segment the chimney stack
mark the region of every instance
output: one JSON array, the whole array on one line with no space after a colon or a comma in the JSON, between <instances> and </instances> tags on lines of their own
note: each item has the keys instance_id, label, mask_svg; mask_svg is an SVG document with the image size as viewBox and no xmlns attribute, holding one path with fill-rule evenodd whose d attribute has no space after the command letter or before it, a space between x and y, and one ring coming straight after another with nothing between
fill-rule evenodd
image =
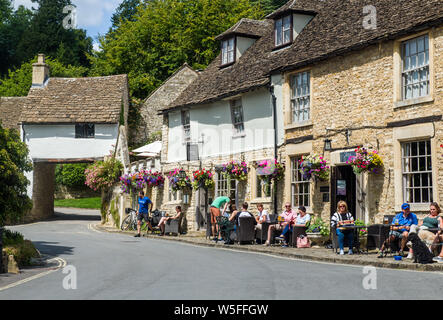
<instances>
[{"instance_id":1,"label":"chimney stack","mask_svg":"<svg viewBox=\"0 0 443 320\"><path fill-rule=\"evenodd\" d=\"M44 54L39 54L37 63L34 63L33 66L32 83L32 87L43 87L46 81L49 77L49 68L47 64L45 62L45 58Z\"/></svg>"}]
</instances>

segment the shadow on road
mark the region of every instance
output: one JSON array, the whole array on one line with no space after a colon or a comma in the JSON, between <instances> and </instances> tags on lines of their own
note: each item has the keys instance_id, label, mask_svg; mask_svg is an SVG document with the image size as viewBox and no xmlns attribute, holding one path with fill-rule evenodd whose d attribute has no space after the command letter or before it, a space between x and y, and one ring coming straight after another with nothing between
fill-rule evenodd
<instances>
[{"instance_id":1,"label":"shadow on road","mask_svg":"<svg viewBox=\"0 0 443 320\"><path fill-rule=\"evenodd\" d=\"M101 216L99 211L92 211L84 212L86 211L78 212L62 212L59 208L55 209L54 216L49 219L48 221L64 221L62 220L69 221L101 221Z\"/></svg>"},{"instance_id":2,"label":"shadow on road","mask_svg":"<svg viewBox=\"0 0 443 320\"><path fill-rule=\"evenodd\" d=\"M72 255L74 247L70 247L58 245L56 245L60 243L58 242L53 242L37 241L33 241L33 243L40 252L40 253L45 254L52 256L67 255Z\"/></svg>"}]
</instances>

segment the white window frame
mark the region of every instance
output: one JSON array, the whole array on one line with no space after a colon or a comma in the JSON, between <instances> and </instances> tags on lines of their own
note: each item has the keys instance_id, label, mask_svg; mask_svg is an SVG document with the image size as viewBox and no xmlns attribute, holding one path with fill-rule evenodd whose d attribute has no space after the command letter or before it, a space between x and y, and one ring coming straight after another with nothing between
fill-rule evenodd
<instances>
[{"instance_id":1,"label":"white window frame","mask_svg":"<svg viewBox=\"0 0 443 320\"><path fill-rule=\"evenodd\" d=\"M222 41L222 53L221 60L222 58L221 66L225 65L230 64L235 62L235 46L236 48L235 41L235 37L233 37Z\"/></svg>"},{"instance_id":2,"label":"white window frame","mask_svg":"<svg viewBox=\"0 0 443 320\"><path fill-rule=\"evenodd\" d=\"M293 24L293 20L292 15L288 15L281 18L275 20L274 29L274 43L275 47L279 47L287 45L291 43L292 43L292 38L293 30L292 32ZM286 42L285 38L287 38Z\"/></svg>"},{"instance_id":3,"label":"white window frame","mask_svg":"<svg viewBox=\"0 0 443 320\"><path fill-rule=\"evenodd\" d=\"M301 206L310 207L311 201L311 184L310 180L304 179L300 172L299 167L299 161L301 158L301 156L295 156L290 158L291 166L291 175L290 179L291 183L291 202L293 207L297 207ZM306 194L305 190L307 188L308 192ZM301 196L302 200L303 201L299 201ZM305 200L307 196L307 201Z\"/></svg>"},{"instance_id":4,"label":"white window frame","mask_svg":"<svg viewBox=\"0 0 443 320\"><path fill-rule=\"evenodd\" d=\"M428 33L414 38L406 40L401 43L401 94L403 100L408 100L421 98L429 96L431 93L430 55L430 39Z\"/></svg>"},{"instance_id":5,"label":"white window frame","mask_svg":"<svg viewBox=\"0 0 443 320\"><path fill-rule=\"evenodd\" d=\"M229 187L228 182L228 178L221 172L217 172L216 187L216 197L226 196L231 198L231 194L234 190L235 193L236 186L236 182L233 178L230 182L232 183Z\"/></svg>"},{"instance_id":6,"label":"white window frame","mask_svg":"<svg viewBox=\"0 0 443 320\"><path fill-rule=\"evenodd\" d=\"M425 140L419 140L404 142L401 143L402 174L403 186L403 202L407 202L413 204L427 204L434 201L434 185L432 167L432 144L430 139ZM428 197L427 201L423 201L424 190L427 190ZM424 154L420 154L420 144L424 144ZM414 144L417 151L417 155L412 155L412 151ZM424 164L424 170L420 170L420 164ZM416 160L416 170L414 170L414 160ZM423 185L426 178L427 180L427 186ZM417 180L413 179L416 177L420 178ZM419 190L419 195L415 194Z\"/></svg>"},{"instance_id":7,"label":"white window frame","mask_svg":"<svg viewBox=\"0 0 443 320\"><path fill-rule=\"evenodd\" d=\"M244 115L242 101L241 99L230 100L231 113L232 123L233 124L234 136L243 135L244 135L245 131L244 120ZM240 114L240 118L236 117L236 109L238 109Z\"/></svg>"},{"instance_id":8,"label":"white window frame","mask_svg":"<svg viewBox=\"0 0 443 320\"><path fill-rule=\"evenodd\" d=\"M265 189L266 184L264 183L263 179L260 178L263 176L259 176L257 173L256 175L256 191L255 189L256 194L256 198L270 198L272 193L272 182L271 185L269 187L269 195L266 194Z\"/></svg>"},{"instance_id":9,"label":"white window frame","mask_svg":"<svg viewBox=\"0 0 443 320\"><path fill-rule=\"evenodd\" d=\"M181 114L181 118L183 130L183 141L184 143L191 142L191 134L190 115L190 110L182 110Z\"/></svg>"},{"instance_id":10,"label":"white window frame","mask_svg":"<svg viewBox=\"0 0 443 320\"><path fill-rule=\"evenodd\" d=\"M291 119L293 124L298 124L308 122L311 120L310 110L311 108L311 78L310 71L305 71L296 73L290 76L291 108Z\"/></svg>"}]
</instances>

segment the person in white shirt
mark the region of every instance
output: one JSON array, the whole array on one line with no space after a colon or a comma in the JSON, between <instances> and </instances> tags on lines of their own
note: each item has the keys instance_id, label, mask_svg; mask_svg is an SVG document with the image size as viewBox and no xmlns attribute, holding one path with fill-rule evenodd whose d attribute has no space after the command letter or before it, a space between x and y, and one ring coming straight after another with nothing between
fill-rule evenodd
<instances>
[{"instance_id":1,"label":"person in white shirt","mask_svg":"<svg viewBox=\"0 0 443 320\"><path fill-rule=\"evenodd\" d=\"M263 204L259 203L257 206L258 212L259 210L259 214L256 218L257 224L255 229L261 231L262 229L262 223L267 222L269 223L270 222L270 218L268 212L265 210L264 209Z\"/></svg>"}]
</instances>

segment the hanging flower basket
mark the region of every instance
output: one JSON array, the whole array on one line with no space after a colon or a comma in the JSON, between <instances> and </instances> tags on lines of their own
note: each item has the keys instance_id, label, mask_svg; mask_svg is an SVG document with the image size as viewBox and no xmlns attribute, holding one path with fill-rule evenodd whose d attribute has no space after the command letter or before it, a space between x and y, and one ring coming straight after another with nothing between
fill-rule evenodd
<instances>
[{"instance_id":1,"label":"hanging flower basket","mask_svg":"<svg viewBox=\"0 0 443 320\"><path fill-rule=\"evenodd\" d=\"M248 174L248 170L246 162L231 161L228 163L223 165L221 172L229 179L234 179L239 181L243 181L247 180Z\"/></svg>"},{"instance_id":2,"label":"hanging flower basket","mask_svg":"<svg viewBox=\"0 0 443 320\"><path fill-rule=\"evenodd\" d=\"M145 179L144 181L143 173L137 172L138 173L130 174L126 174L120 177L121 188L122 192L129 194L132 193L136 193L143 190L145 188L146 184Z\"/></svg>"},{"instance_id":3,"label":"hanging flower basket","mask_svg":"<svg viewBox=\"0 0 443 320\"><path fill-rule=\"evenodd\" d=\"M203 169L202 170L198 170L193 173L193 180L192 184L194 189L197 190L200 188L204 188L209 190L213 190L215 187L215 183L213 179L213 172L212 174L209 170Z\"/></svg>"},{"instance_id":4,"label":"hanging flower basket","mask_svg":"<svg viewBox=\"0 0 443 320\"><path fill-rule=\"evenodd\" d=\"M351 165L355 174L360 174L365 172L372 173L381 173L383 166L383 162L381 158L376 150L370 151L362 147L358 147L355 151L357 156L350 156L346 163Z\"/></svg>"},{"instance_id":5,"label":"hanging flower basket","mask_svg":"<svg viewBox=\"0 0 443 320\"><path fill-rule=\"evenodd\" d=\"M179 172L183 170L178 169L174 169L168 173L168 177L171 188L174 191L178 191L186 189L191 187L192 186L190 178L186 175L182 178Z\"/></svg>"},{"instance_id":6,"label":"hanging flower basket","mask_svg":"<svg viewBox=\"0 0 443 320\"><path fill-rule=\"evenodd\" d=\"M143 178L145 182L146 185L150 187L162 187L164 184L164 179L163 175L159 172L153 172L150 170L146 170L144 171L143 172Z\"/></svg>"},{"instance_id":7,"label":"hanging flower basket","mask_svg":"<svg viewBox=\"0 0 443 320\"><path fill-rule=\"evenodd\" d=\"M323 181L327 181L329 178L329 172L330 168L327 163L322 156L314 155L308 155L310 156L302 157L299 161L299 169L304 179L308 180L311 179Z\"/></svg>"},{"instance_id":8,"label":"hanging flower basket","mask_svg":"<svg viewBox=\"0 0 443 320\"><path fill-rule=\"evenodd\" d=\"M275 182L282 180L284 176L285 167L275 159L273 160L265 160L258 162L257 167L257 175L268 184L271 184L272 181L277 181Z\"/></svg>"}]
</instances>

